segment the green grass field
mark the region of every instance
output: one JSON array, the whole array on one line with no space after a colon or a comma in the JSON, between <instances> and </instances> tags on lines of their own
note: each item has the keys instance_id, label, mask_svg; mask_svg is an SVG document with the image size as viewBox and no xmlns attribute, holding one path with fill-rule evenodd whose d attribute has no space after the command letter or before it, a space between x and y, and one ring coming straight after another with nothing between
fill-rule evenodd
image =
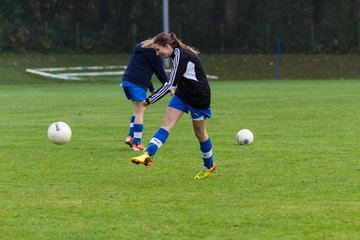
<instances>
[{"instance_id":1,"label":"green grass field","mask_svg":"<svg viewBox=\"0 0 360 240\"><path fill-rule=\"evenodd\" d=\"M203 166L198 144L193 133L190 117L185 115L171 133L169 139L156 155L154 165L150 167L138 166L130 163L130 158L135 155L123 142L127 134L132 107L125 97L117 79L106 82L63 82L38 78L14 71L8 66L3 75L0 87L0 130L0 239L265 239L359 239L360 209L360 176L359 124L360 80L254 81L211 81L213 118L209 120L207 129L212 138L214 158L218 165L217 171L207 179L199 180L192 179ZM161 124L169 96L149 107L146 112L143 138L145 145ZM61 146L54 145L47 138L47 128L53 121L65 121L72 127L73 137L68 144ZM235 140L236 132L243 128L251 129L255 137L254 143L247 146L239 146Z\"/></svg>"}]
</instances>

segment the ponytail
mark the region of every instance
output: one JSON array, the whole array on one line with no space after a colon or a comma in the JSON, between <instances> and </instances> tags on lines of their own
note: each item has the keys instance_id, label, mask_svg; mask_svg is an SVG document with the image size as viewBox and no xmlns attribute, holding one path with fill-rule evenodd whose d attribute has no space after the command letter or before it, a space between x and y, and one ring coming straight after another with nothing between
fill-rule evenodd
<instances>
[{"instance_id":1,"label":"ponytail","mask_svg":"<svg viewBox=\"0 0 360 240\"><path fill-rule=\"evenodd\" d=\"M185 44L179 39L177 38L175 33L161 33L159 34L153 38L153 43L157 44L161 46L166 46L164 45L168 44L173 48L182 48L187 49L191 51L196 54L199 54L200 52L194 48L189 46Z\"/></svg>"}]
</instances>

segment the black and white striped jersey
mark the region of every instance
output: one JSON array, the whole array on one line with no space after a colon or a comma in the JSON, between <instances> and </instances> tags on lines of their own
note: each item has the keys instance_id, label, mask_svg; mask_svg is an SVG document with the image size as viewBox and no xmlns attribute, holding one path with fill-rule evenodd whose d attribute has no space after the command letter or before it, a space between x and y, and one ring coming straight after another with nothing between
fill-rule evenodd
<instances>
[{"instance_id":1,"label":"black and white striped jersey","mask_svg":"<svg viewBox=\"0 0 360 240\"><path fill-rule=\"evenodd\" d=\"M177 96L184 102L195 108L202 109L206 109L210 107L211 95L210 87L205 73L203 69L199 58L196 54L191 51L187 49L181 48L174 48L174 51L172 55L173 63L173 67L169 76L169 80L165 84L146 99L146 102L149 104L153 103L157 101L167 94L171 90L176 88L175 93L176 97Z\"/></svg>"}]
</instances>

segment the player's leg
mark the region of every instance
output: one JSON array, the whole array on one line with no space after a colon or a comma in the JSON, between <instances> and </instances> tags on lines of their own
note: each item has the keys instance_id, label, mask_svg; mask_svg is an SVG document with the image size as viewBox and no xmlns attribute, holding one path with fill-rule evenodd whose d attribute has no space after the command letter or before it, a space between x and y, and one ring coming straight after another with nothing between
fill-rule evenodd
<instances>
[{"instance_id":1,"label":"player's leg","mask_svg":"<svg viewBox=\"0 0 360 240\"><path fill-rule=\"evenodd\" d=\"M181 117L183 114L183 112L177 109L170 107L168 107L161 127L153 137L150 141L146 149L150 156L154 156L159 148L164 144L168 137L171 130L175 125Z\"/></svg>"},{"instance_id":2,"label":"player's leg","mask_svg":"<svg viewBox=\"0 0 360 240\"><path fill-rule=\"evenodd\" d=\"M146 165L144 166L148 166L152 165L152 158L156 153L161 146L165 143L168 137L171 130L175 125L181 117L183 114L183 112L177 109L170 107L168 107L161 127L154 135L148 144L146 148L146 152L142 155L135 157L131 159L132 162L138 164L140 163Z\"/></svg>"},{"instance_id":3,"label":"player's leg","mask_svg":"<svg viewBox=\"0 0 360 240\"><path fill-rule=\"evenodd\" d=\"M130 121L130 123L128 135L125 140L125 143L131 147L129 148L132 148L133 140L134 131L134 127L135 113L131 116ZM132 100L133 98L132 94L131 89L128 82L126 81L124 81L121 85L125 94L125 95L127 98L129 100L133 102Z\"/></svg>"},{"instance_id":4,"label":"player's leg","mask_svg":"<svg viewBox=\"0 0 360 240\"><path fill-rule=\"evenodd\" d=\"M144 149L144 146L141 145L141 140L143 129L143 120L145 108L142 104L142 102L146 97L146 90L143 88L132 83L122 80L122 86L126 95L127 99L132 101L134 105L134 115L131 119L130 128L128 136L124 142L129 145L135 151Z\"/></svg>"},{"instance_id":5,"label":"player's leg","mask_svg":"<svg viewBox=\"0 0 360 240\"><path fill-rule=\"evenodd\" d=\"M207 118L211 117L211 112L210 108L206 110L192 109L191 110L191 115L193 119L192 124L193 124L193 128L195 135L199 141L204 167L204 169L198 173L195 177L197 179L202 179L208 177L211 173L215 171L217 165L213 162L212 147L212 143L210 138L206 130Z\"/></svg>"},{"instance_id":6,"label":"player's leg","mask_svg":"<svg viewBox=\"0 0 360 240\"><path fill-rule=\"evenodd\" d=\"M131 147L132 147L133 141L134 131L134 127L135 113L131 116L130 121L130 123L128 135L126 139L125 138L125 143L129 145Z\"/></svg>"},{"instance_id":7,"label":"player's leg","mask_svg":"<svg viewBox=\"0 0 360 240\"><path fill-rule=\"evenodd\" d=\"M200 147L200 149L202 153L202 158L204 163L204 167L211 169L213 165L212 147L212 143L210 138L207 133L206 128L206 119L203 120L199 121L197 121L193 120L193 126L194 132L196 136L199 141Z\"/></svg>"},{"instance_id":8,"label":"player's leg","mask_svg":"<svg viewBox=\"0 0 360 240\"><path fill-rule=\"evenodd\" d=\"M139 145L141 145L142 134L143 132L143 121L145 109L145 107L142 103L142 101L134 101L134 106L135 112L134 116L135 116L133 128L134 133L133 136L133 144L136 145L134 150L137 150L139 147L141 151L144 147Z\"/></svg>"}]
</instances>

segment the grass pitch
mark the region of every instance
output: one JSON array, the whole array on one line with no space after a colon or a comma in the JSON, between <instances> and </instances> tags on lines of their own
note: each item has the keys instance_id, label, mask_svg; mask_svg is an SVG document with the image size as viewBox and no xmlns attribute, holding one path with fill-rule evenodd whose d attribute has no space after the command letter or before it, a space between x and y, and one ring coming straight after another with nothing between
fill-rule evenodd
<instances>
[{"instance_id":1,"label":"grass pitch","mask_svg":"<svg viewBox=\"0 0 360 240\"><path fill-rule=\"evenodd\" d=\"M135 155L123 142L127 134L132 105L127 101L117 82L60 83L55 81L30 84L0 84L1 113L0 118L0 239L356 239L360 238L358 227L360 223L360 177L359 122L360 82L355 80L309 81L282 81L269 81L211 82L213 118L208 121L208 132L212 138L214 158L218 165L217 171L207 179L201 180L192 179L203 166L198 144L193 133L190 117L185 114L171 133L167 142L158 152L151 167L138 166L130 163L130 158ZM145 145L161 124L169 96L146 109L143 139ZM63 146L53 145L47 138L47 128L53 121L65 121L71 126L73 133L72 141ZM255 138L253 145L241 146L235 142L236 132L245 127L253 131Z\"/></svg>"}]
</instances>

